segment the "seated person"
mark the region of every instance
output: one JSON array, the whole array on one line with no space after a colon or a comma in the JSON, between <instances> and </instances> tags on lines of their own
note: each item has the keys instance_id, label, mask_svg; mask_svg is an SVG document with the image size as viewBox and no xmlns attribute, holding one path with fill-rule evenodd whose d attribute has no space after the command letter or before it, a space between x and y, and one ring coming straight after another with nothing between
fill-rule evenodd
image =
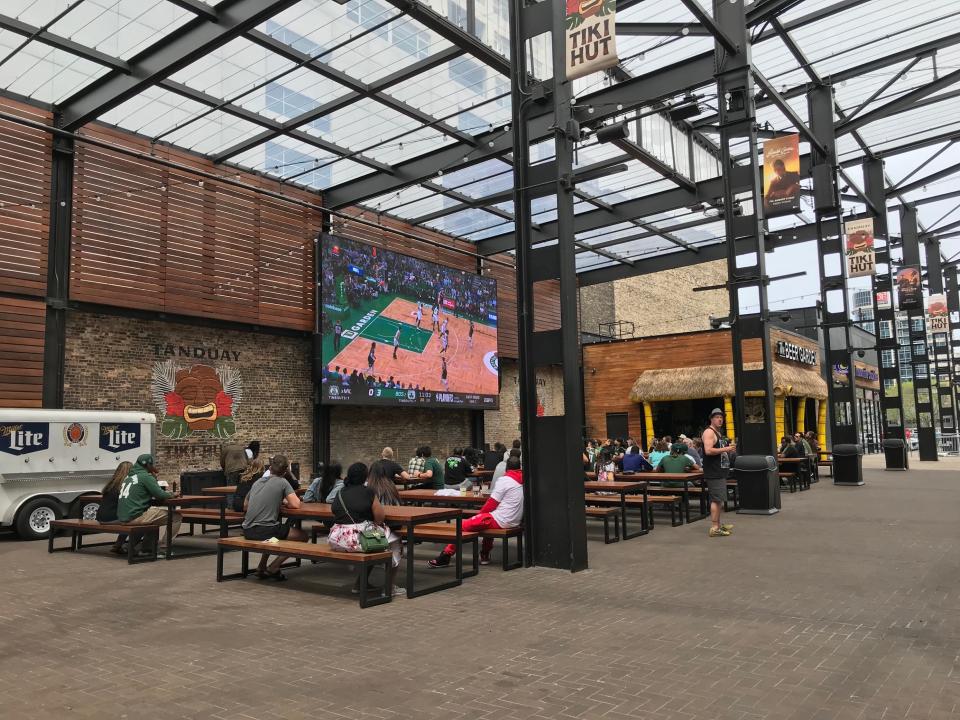
<instances>
[{"instance_id":1,"label":"seated person","mask_svg":"<svg viewBox=\"0 0 960 720\"><path fill-rule=\"evenodd\" d=\"M600 481L613 481L615 478L616 469L616 464L614 460L614 452L611 446L605 446L601 451L595 470L596 479Z\"/></svg>"},{"instance_id":2,"label":"seated person","mask_svg":"<svg viewBox=\"0 0 960 720\"><path fill-rule=\"evenodd\" d=\"M446 460L444 471L444 479L445 485L461 487L472 487L472 482L467 479L467 474L473 471L463 456L462 449L456 448Z\"/></svg>"},{"instance_id":3,"label":"seated person","mask_svg":"<svg viewBox=\"0 0 960 720\"><path fill-rule=\"evenodd\" d=\"M401 541L384 522L385 513L384 508L373 490L365 485L369 474L367 466L362 463L354 463L349 468L342 488L333 499L331 509L335 516L333 525L328 536L328 543L332 549L344 552L362 552L359 537L360 532L366 523L371 522L382 528L386 534L393 560L389 574L386 580L388 587L393 587L395 571L400 562L401 548ZM359 593L360 577L359 573L353 588L353 593ZM395 595L403 590L395 586L392 591ZM367 574L372 570L372 566L367 568Z\"/></svg>"},{"instance_id":4,"label":"seated person","mask_svg":"<svg viewBox=\"0 0 960 720\"><path fill-rule=\"evenodd\" d=\"M661 460L665 457L670 454L670 445L664 440L658 440L653 449L649 455L649 461L653 468L657 468Z\"/></svg>"},{"instance_id":5,"label":"seated person","mask_svg":"<svg viewBox=\"0 0 960 720\"><path fill-rule=\"evenodd\" d=\"M477 515L463 521L461 529L465 532L476 532L492 528L512 528L520 526L523 520L523 479L519 457L511 455L507 463L506 474L498 480L490 496ZM430 567L437 568L449 566L451 557L458 551L454 544L448 544L439 555L428 563ZM480 565L490 564L490 554L493 544L493 538L483 538L481 552Z\"/></svg>"},{"instance_id":6,"label":"seated person","mask_svg":"<svg viewBox=\"0 0 960 720\"><path fill-rule=\"evenodd\" d=\"M419 447L415 450L415 455L409 461L407 471L408 475L413 478L418 478L425 468L425 462L422 454L423 448Z\"/></svg>"},{"instance_id":7,"label":"seated person","mask_svg":"<svg viewBox=\"0 0 960 720\"><path fill-rule=\"evenodd\" d=\"M244 539L266 541L274 537L280 540L304 541L306 536L303 531L286 523L281 523L280 510L283 503L295 510L300 507L300 501L286 476L289 470L289 462L284 455L279 454L272 457L268 474L257 478L245 497L244 504L245 517L242 524ZM263 553L256 572L259 577L281 581L287 579L279 569L286 556L280 555L268 566L269 553Z\"/></svg>"},{"instance_id":8,"label":"seated person","mask_svg":"<svg viewBox=\"0 0 960 720\"><path fill-rule=\"evenodd\" d=\"M173 498L174 494L163 490L159 485L156 477L158 469L153 456L149 454L143 454L138 457L129 474L122 482L118 502L117 518L120 522L137 524L156 525L160 526L159 537L161 547L166 547L170 540L166 535L167 517L171 510L165 506L151 506L152 499L164 500ZM172 536L177 536L182 520L180 515L174 512L172 516ZM154 551L152 538L145 538L142 553L152 555Z\"/></svg>"},{"instance_id":9,"label":"seated person","mask_svg":"<svg viewBox=\"0 0 960 720\"><path fill-rule=\"evenodd\" d=\"M802 456L808 456L814 454L812 448L805 437L802 433L798 432L794 434L794 443L798 448L798 450L802 450Z\"/></svg>"},{"instance_id":10,"label":"seated person","mask_svg":"<svg viewBox=\"0 0 960 720\"><path fill-rule=\"evenodd\" d=\"M782 458L794 458L802 456L802 450L798 452L797 447L789 437L785 436L781 438L781 444L778 453Z\"/></svg>"},{"instance_id":11,"label":"seated person","mask_svg":"<svg viewBox=\"0 0 960 720\"><path fill-rule=\"evenodd\" d=\"M639 451L638 446L633 446L631 450L636 449L638 452L629 452L623 457L622 465L624 472L648 472L653 470L652 466L649 462Z\"/></svg>"},{"instance_id":12,"label":"seated person","mask_svg":"<svg viewBox=\"0 0 960 720\"><path fill-rule=\"evenodd\" d=\"M687 453L687 446L682 443L676 443L671 446L671 452L666 457L662 458L658 466L657 471L663 473L686 473L698 471L701 469ZM664 481L661 487L677 487L682 488L684 485L684 481Z\"/></svg>"},{"instance_id":13,"label":"seated person","mask_svg":"<svg viewBox=\"0 0 960 720\"><path fill-rule=\"evenodd\" d=\"M372 490L382 505L397 506L402 504L395 484L392 464L388 461L381 459L371 465L366 483L367 487Z\"/></svg>"},{"instance_id":14,"label":"seated person","mask_svg":"<svg viewBox=\"0 0 960 720\"><path fill-rule=\"evenodd\" d=\"M236 484L236 490L233 496L232 509L237 512L242 512L245 506L244 503L245 498L255 481L265 475L265 466L259 459L255 458L250 460L246 467L241 473Z\"/></svg>"},{"instance_id":15,"label":"seated person","mask_svg":"<svg viewBox=\"0 0 960 720\"><path fill-rule=\"evenodd\" d=\"M133 464L128 461L124 461L119 464L110 480L101 491L102 496L97 511L96 520L101 523L109 523L117 521L118 506L120 493L120 488L122 483L130 473ZM124 554L123 545L127 536L125 533L121 533L109 551L116 554Z\"/></svg>"},{"instance_id":16,"label":"seated person","mask_svg":"<svg viewBox=\"0 0 960 720\"><path fill-rule=\"evenodd\" d=\"M391 447L384 447L381 454L381 458L379 462L384 463L384 470L388 478L394 483L397 477L404 481L410 480L410 476L408 472L401 467L394 459L394 453Z\"/></svg>"},{"instance_id":17,"label":"seated person","mask_svg":"<svg viewBox=\"0 0 960 720\"><path fill-rule=\"evenodd\" d=\"M428 446L421 447L421 453L424 463L424 468L417 478L426 481L421 487L425 489L444 489L445 486L443 465L432 454L432 449Z\"/></svg>"},{"instance_id":18,"label":"seated person","mask_svg":"<svg viewBox=\"0 0 960 720\"><path fill-rule=\"evenodd\" d=\"M491 488L494 487L497 481L506 474L507 466L507 460L503 460L499 462L494 470L491 480ZM520 459L520 450L516 449L513 449L508 452L508 456Z\"/></svg>"}]
</instances>

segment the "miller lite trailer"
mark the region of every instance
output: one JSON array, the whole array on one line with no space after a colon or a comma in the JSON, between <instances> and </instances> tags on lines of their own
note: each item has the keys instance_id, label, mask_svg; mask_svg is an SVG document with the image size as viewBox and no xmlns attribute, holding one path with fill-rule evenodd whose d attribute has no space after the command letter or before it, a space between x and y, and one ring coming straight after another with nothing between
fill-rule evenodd
<instances>
[{"instance_id":1,"label":"miller lite trailer","mask_svg":"<svg viewBox=\"0 0 960 720\"><path fill-rule=\"evenodd\" d=\"M0 409L0 527L14 527L21 539L40 539L47 536L52 520L67 516L94 519L100 503L82 499L83 494L99 493L122 461L134 462L140 454L154 452L155 416L148 413L69 410Z\"/></svg>"}]
</instances>

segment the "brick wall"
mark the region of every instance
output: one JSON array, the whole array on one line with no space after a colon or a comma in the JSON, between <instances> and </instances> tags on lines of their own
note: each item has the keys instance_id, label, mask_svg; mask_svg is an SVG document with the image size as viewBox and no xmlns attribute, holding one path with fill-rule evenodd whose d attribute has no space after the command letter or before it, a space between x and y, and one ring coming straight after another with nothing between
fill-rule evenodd
<instances>
[{"instance_id":1,"label":"brick wall","mask_svg":"<svg viewBox=\"0 0 960 720\"><path fill-rule=\"evenodd\" d=\"M224 388L226 393L233 393L232 416L227 416L223 398L218 405L218 415L233 419L234 439L245 443L254 438L260 438L264 455L282 452L309 468L313 458L311 401L310 342L306 339L207 328L164 322L82 313L70 313L67 320L64 395L67 408L151 411L158 416L157 452L163 478L170 480L184 470L219 468L219 447L224 440L209 430L196 430L172 417L164 424L165 401L160 407L152 389L156 364L176 370L203 364L222 374L234 372L238 383ZM179 427L189 434L175 440L160 433L174 431ZM199 397L205 399L211 384L206 381ZM229 431L229 420L218 425L223 433ZM189 384L178 386L185 396L190 394Z\"/></svg>"},{"instance_id":2,"label":"brick wall","mask_svg":"<svg viewBox=\"0 0 960 720\"><path fill-rule=\"evenodd\" d=\"M501 380L500 407L499 411L484 411L485 440L492 446L496 442L504 442L508 447L520 434L519 390L518 378L519 366L516 361L500 359ZM551 367L543 367L537 369L537 393L539 405L546 416L555 416L564 414L563 381L561 368Z\"/></svg>"},{"instance_id":3,"label":"brick wall","mask_svg":"<svg viewBox=\"0 0 960 720\"><path fill-rule=\"evenodd\" d=\"M379 457L384 446L392 447L398 462L405 465L419 445L430 445L433 456L445 458L454 447L462 447L471 445L470 411L397 408L341 406L330 408L330 439L331 459L340 462L345 468L351 463L361 461L368 464Z\"/></svg>"},{"instance_id":4,"label":"brick wall","mask_svg":"<svg viewBox=\"0 0 960 720\"><path fill-rule=\"evenodd\" d=\"M706 330L710 328L708 316L722 317L728 314L729 303L727 289L693 292L693 288L720 284L726 282L727 276L726 260L720 260L614 281L613 289L616 320L629 321L635 324L634 337L641 337Z\"/></svg>"},{"instance_id":5,"label":"brick wall","mask_svg":"<svg viewBox=\"0 0 960 720\"><path fill-rule=\"evenodd\" d=\"M599 324L615 321L616 317L613 288L611 283L603 283L579 288L580 331L587 333L598 333Z\"/></svg>"}]
</instances>

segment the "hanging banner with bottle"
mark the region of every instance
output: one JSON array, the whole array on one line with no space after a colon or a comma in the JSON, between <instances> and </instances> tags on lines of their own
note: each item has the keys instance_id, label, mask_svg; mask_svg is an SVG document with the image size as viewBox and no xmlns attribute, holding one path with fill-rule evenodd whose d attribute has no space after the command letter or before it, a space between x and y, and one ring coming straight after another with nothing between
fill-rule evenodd
<instances>
[{"instance_id":1,"label":"hanging banner with bottle","mask_svg":"<svg viewBox=\"0 0 960 720\"><path fill-rule=\"evenodd\" d=\"M793 134L767 140L763 144L763 158L764 212L767 217L800 212L800 168L799 135Z\"/></svg>"},{"instance_id":2,"label":"hanging banner with bottle","mask_svg":"<svg viewBox=\"0 0 960 720\"><path fill-rule=\"evenodd\" d=\"M867 219L852 220L845 223L847 272L849 278L874 275L876 271L874 240L874 222L872 217Z\"/></svg>"},{"instance_id":3,"label":"hanging banner with bottle","mask_svg":"<svg viewBox=\"0 0 960 720\"><path fill-rule=\"evenodd\" d=\"M919 266L907 266L899 270L896 277L896 282L899 298L899 310L923 310L922 297L921 278Z\"/></svg>"},{"instance_id":4,"label":"hanging banner with bottle","mask_svg":"<svg viewBox=\"0 0 960 720\"><path fill-rule=\"evenodd\" d=\"M950 328L946 297L944 294L929 295L927 307L927 320L929 333L950 333Z\"/></svg>"},{"instance_id":5,"label":"hanging banner with bottle","mask_svg":"<svg viewBox=\"0 0 960 720\"><path fill-rule=\"evenodd\" d=\"M616 0L566 0L565 48L566 52L566 80L572 80L618 64L616 41Z\"/></svg>"}]
</instances>

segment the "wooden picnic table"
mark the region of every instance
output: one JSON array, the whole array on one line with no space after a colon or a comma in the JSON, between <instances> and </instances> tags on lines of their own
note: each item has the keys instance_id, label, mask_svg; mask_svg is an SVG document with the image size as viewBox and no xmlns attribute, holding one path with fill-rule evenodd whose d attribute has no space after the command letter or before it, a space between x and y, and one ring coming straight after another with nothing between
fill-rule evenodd
<instances>
[{"instance_id":1,"label":"wooden picnic table","mask_svg":"<svg viewBox=\"0 0 960 720\"><path fill-rule=\"evenodd\" d=\"M384 510L386 522L406 525L407 537L412 541L415 536L415 527L420 524L443 520L456 520L456 548L462 548L462 517L459 508L419 507L405 505L399 506L385 505ZM418 591L414 588L414 553L408 547L406 574L406 592L409 599L461 585L463 576L462 552L458 551L455 557L456 579ZM299 520L307 519L314 520L333 520L334 516L330 504L322 503L303 503L300 508L294 509L287 507L281 509L282 516Z\"/></svg>"},{"instance_id":2,"label":"wooden picnic table","mask_svg":"<svg viewBox=\"0 0 960 720\"><path fill-rule=\"evenodd\" d=\"M226 485L224 486L214 486L203 488L202 487L201 492L206 494L227 496L235 494L237 489L237 485ZM296 487L294 489L298 496L303 496L305 493L307 488Z\"/></svg>"},{"instance_id":3,"label":"wooden picnic table","mask_svg":"<svg viewBox=\"0 0 960 720\"><path fill-rule=\"evenodd\" d=\"M471 507L475 506L478 507L483 505L489 497L489 494L476 495L471 492L466 495L436 495L434 490L430 489L421 489L419 490L407 490L399 491L398 495L404 503L416 504L417 503L445 503L451 505Z\"/></svg>"},{"instance_id":4,"label":"wooden picnic table","mask_svg":"<svg viewBox=\"0 0 960 720\"><path fill-rule=\"evenodd\" d=\"M635 473L630 475L621 475L622 479L633 478L641 479L651 482L681 482L683 486L675 488L664 487L663 492L680 490L683 499L685 520L688 524L693 521L690 516L690 495L688 483L699 483L703 478L703 471L684 473L672 473L652 471ZM705 516L703 497L701 493L700 505L701 509L701 518Z\"/></svg>"},{"instance_id":5,"label":"wooden picnic table","mask_svg":"<svg viewBox=\"0 0 960 720\"><path fill-rule=\"evenodd\" d=\"M647 482L640 480L636 480L628 482L620 481L588 481L583 482L585 490L596 492L614 492L620 494L621 504L621 537L625 540L647 534L649 530L649 499L647 491ZM642 491L643 497L641 530L631 534L627 530L627 510L626 495L638 493Z\"/></svg>"}]
</instances>

